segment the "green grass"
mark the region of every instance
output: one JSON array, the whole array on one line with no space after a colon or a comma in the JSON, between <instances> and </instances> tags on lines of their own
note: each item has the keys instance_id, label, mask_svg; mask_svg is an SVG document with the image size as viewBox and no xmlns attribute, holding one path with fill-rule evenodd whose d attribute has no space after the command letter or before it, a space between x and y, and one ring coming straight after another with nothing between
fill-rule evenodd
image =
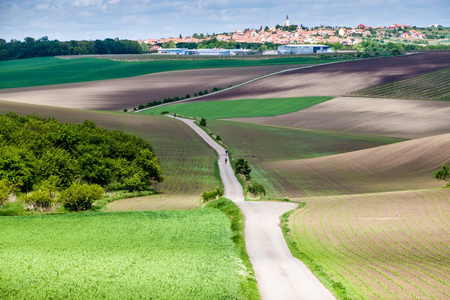
<instances>
[{"instance_id":1,"label":"green grass","mask_svg":"<svg viewBox=\"0 0 450 300\"><path fill-rule=\"evenodd\" d=\"M142 114L159 114L164 111L175 112L179 115L187 117L196 117L210 119L240 118L249 117L258 117L273 116L295 112L331 99L333 97L296 97L294 98L277 98L241 100L218 101L187 103L183 103L157 107L139 112Z\"/></svg>"},{"instance_id":2,"label":"green grass","mask_svg":"<svg viewBox=\"0 0 450 300\"><path fill-rule=\"evenodd\" d=\"M27 217L0 217L0 279L0 299L201 299L255 299L254 288L249 288L249 283L255 282L251 274L242 263L239 252L232 240L233 234L230 228L230 221L226 215L217 210L207 208L188 211L170 211L150 212L79 214Z\"/></svg>"},{"instance_id":3,"label":"green grass","mask_svg":"<svg viewBox=\"0 0 450 300\"><path fill-rule=\"evenodd\" d=\"M381 98L421 99L426 100L450 100L450 68L446 68L424 74L401 80L384 84L350 93L349 96L357 96Z\"/></svg>"},{"instance_id":4,"label":"green grass","mask_svg":"<svg viewBox=\"0 0 450 300\"><path fill-rule=\"evenodd\" d=\"M208 128L215 134L221 136L222 141L229 149L234 157L247 159L252 168L251 177L264 185L269 198L282 198L286 195L286 191L299 190L299 186L292 186L292 182L295 182L295 178L286 178L279 173L283 170L275 170L271 165L275 162L313 158L363 149L404 141L403 139L357 134L330 131L260 125L229 121L215 120L208 120ZM298 176L301 174L295 174L291 176Z\"/></svg>"},{"instance_id":5,"label":"green grass","mask_svg":"<svg viewBox=\"0 0 450 300\"><path fill-rule=\"evenodd\" d=\"M107 59L91 58L67 59L63 59L52 57L44 57L0 62L0 89L5 88L13 88L57 84L81 82L129 77L154 73L169 71L210 68L257 66L285 64L306 64L323 63L316 58L307 58L303 57L291 58L284 58L253 60L239 60L235 59L231 60L212 59L204 60L186 60L143 61L135 62L115 61Z\"/></svg>"}]
</instances>

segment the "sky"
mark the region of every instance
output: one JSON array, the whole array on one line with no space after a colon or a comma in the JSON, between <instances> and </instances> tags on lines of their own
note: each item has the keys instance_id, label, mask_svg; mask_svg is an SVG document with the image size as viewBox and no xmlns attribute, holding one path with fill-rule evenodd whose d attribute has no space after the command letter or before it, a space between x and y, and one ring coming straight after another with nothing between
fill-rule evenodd
<instances>
[{"instance_id":1,"label":"sky","mask_svg":"<svg viewBox=\"0 0 450 300\"><path fill-rule=\"evenodd\" d=\"M235 31L239 29L253 28L258 29L267 26L283 25L288 14L291 24L313 27L322 25L355 27L361 24L375 27L380 26L388 26L395 23L423 27L432 24L450 26L450 0L287 0L283 1L265 0L96 0L43 0L39 1L17 0L0 0L0 38L10 41L11 39L22 40L26 37L39 38L45 36L52 40L56 39L61 41L76 40L90 40L110 38L129 39L139 39L168 37L191 36L195 33L209 34Z\"/></svg>"}]
</instances>

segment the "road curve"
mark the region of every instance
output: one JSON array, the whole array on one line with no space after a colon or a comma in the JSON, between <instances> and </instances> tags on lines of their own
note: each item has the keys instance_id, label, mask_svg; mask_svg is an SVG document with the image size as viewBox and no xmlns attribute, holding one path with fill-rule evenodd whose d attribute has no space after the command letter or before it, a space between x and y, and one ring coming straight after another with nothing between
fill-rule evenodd
<instances>
[{"instance_id":1,"label":"road curve","mask_svg":"<svg viewBox=\"0 0 450 300\"><path fill-rule=\"evenodd\" d=\"M193 120L177 118L187 124L198 134L218 153L219 167L221 176L225 191L225 197L230 199L240 207L245 217L245 231L246 249L255 272L261 299L265 300L280 299L287 300L291 299L295 300L335 299L331 292L325 288L305 265L291 254L284 239L280 226L280 216L284 213L295 208L295 203L257 201L258 202L246 202L244 196L242 187L236 178L230 164L225 164L225 149L218 144L207 134L195 124Z\"/></svg>"}]
</instances>

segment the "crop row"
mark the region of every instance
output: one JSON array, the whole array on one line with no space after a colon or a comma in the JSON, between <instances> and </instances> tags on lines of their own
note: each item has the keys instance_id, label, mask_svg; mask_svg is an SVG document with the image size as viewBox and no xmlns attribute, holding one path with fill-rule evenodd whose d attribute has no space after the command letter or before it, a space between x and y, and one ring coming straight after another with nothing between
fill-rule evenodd
<instances>
[{"instance_id":1,"label":"crop row","mask_svg":"<svg viewBox=\"0 0 450 300\"><path fill-rule=\"evenodd\" d=\"M219 211L208 209L186 211L85 214L36 217L0 218L1 251L0 256L0 299L59 299L76 297L82 299L150 299L243 299L248 280L247 275L242 269L238 251L232 242L229 219Z\"/></svg>"},{"instance_id":2,"label":"crop row","mask_svg":"<svg viewBox=\"0 0 450 300\"><path fill-rule=\"evenodd\" d=\"M318 165L309 163L309 159L314 158L379 146L400 141L399 139L381 139L370 136L354 134L341 134L334 132L315 130L309 130L250 124L236 122L213 120L208 120L208 126L213 133L221 136L222 141L232 152L234 157L242 157L248 160L253 170L252 176L257 182L265 183L268 196L273 198L288 197L323 194L325 185L322 180L333 181L333 177L329 176L330 172L316 175L308 170ZM314 161L320 164L325 164L324 169L336 166L327 161ZM296 167L300 164L307 164L307 168Z\"/></svg>"},{"instance_id":3,"label":"crop row","mask_svg":"<svg viewBox=\"0 0 450 300\"><path fill-rule=\"evenodd\" d=\"M373 194L306 199L307 206L293 213L290 220L291 238L306 255L319 264L329 277L344 285L349 296L360 299L388 299L399 298L442 299L450 296L449 273L450 269L449 244L450 217L444 213L450 209L448 200L449 190L423 190L422 191Z\"/></svg>"},{"instance_id":4,"label":"crop row","mask_svg":"<svg viewBox=\"0 0 450 300\"><path fill-rule=\"evenodd\" d=\"M431 99L440 100L449 100L450 94L450 86L448 83L450 80L450 68L447 68L431 72L406 79L385 84L350 93L351 96L378 97L393 98Z\"/></svg>"}]
</instances>

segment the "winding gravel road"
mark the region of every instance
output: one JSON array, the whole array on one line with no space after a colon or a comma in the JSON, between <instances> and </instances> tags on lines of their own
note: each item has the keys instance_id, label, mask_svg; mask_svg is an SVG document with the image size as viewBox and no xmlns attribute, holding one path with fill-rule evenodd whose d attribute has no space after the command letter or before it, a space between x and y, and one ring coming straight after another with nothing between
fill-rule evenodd
<instances>
[{"instance_id":1,"label":"winding gravel road","mask_svg":"<svg viewBox=\"0 0 450 300\"><path fill-rule=\"evenodd\" d=\"M243 190L235 176L230 164L225 164L225 149L218 144L191 120L179 118L177 119L187 124L209 144L218 154L220 173L225 190L225 197L230 199L240 207L245 217L245 232L246 248L254 269L260 294L262 299L274 299L278 300L299 299L335 299L331 292L327 290L302 262L292 256L285 242L280 226L280 216L287 211L294 209L297 205L293 203L256 201L252 202L245 202Z\"/></svg>"}]
</instances>

